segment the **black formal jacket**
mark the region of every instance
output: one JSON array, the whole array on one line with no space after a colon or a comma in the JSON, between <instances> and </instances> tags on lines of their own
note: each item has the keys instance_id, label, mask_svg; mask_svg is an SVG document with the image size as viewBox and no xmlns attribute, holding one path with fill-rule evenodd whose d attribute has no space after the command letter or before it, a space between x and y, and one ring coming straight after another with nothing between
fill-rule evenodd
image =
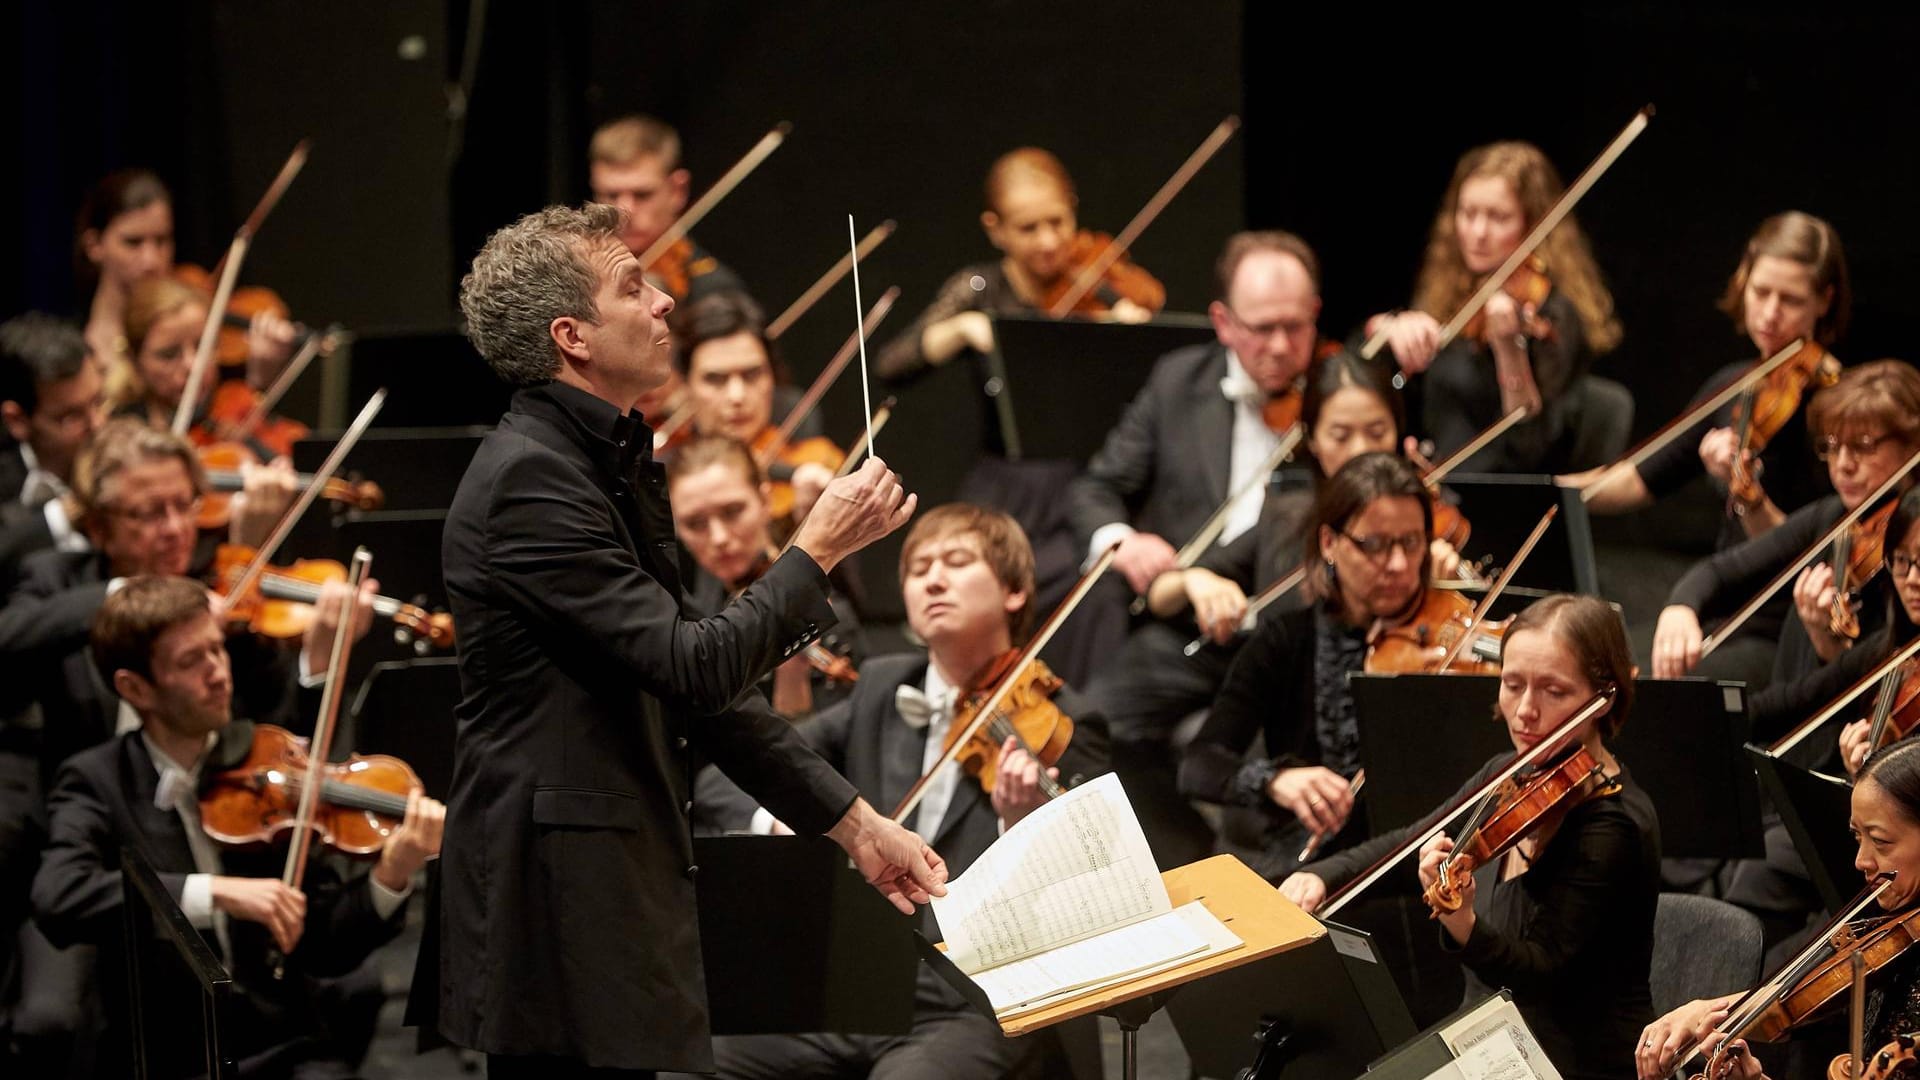
<instances>
[{"instance_id":1,"label":"black formal jacket","mask_svg":"<svg viewBox=\"0 0 1920 1080\"><path fill-rule=\"evenodd\" d=\"M66 757L113 738L120 699L95 668L88 646L91 623L104 602L111 573L105 556L97 551L71 552L45 549L22 562L20 583L0 612L0 668L10 676L0 682L0 743L11 745L37 744L47 779ZM296 647L283 647L243 630L228 634L236 713L300 731L310 730L311 723L300 719L318 693L300 691ZM23 740L18 729L36 705L40 726L38 735ZM196 559L196 566L210 564L213 544L203 544L207 560Z\"/></svg>"},{"instance_id":2,"label":"black formal jacket","mask_svg":"<svg viewBox=\"0 0 1920 1080\"><path fill-rule=\"evenodd\" d=\"M922 686L929 663L926 654L901 654L873 659L863 665L851 699L797 725L798 732L882 813L891 813L920 777L927 733L907 726L895 708L895 691L902 685ZM916 828L946 862L950 877L958 877L999 836L998 819L989 797L977 783L963 777L941 821L930 827L918 822ZM1063 687L1051 700L1074 721L1073 734L1058 764L1061 785L1069 787L1109 770L1108 735L1105 719L1069 687ZM699 780L696 815L704 831L744 831L756 804L715 770L707 770ZM923 965L921 994L945 985ZM921 915L931 929L933 918L930 907ZM930 929L929 936L938 941L938 932Z\"/></svg>"},{"instance_id":3,"label":"black formal jacket","mask_svg":"<svg viewBox=\"0 0 1920 1080\"><path fill-rule=\"evenodd\" d=\"M1217 343L1184 347L1163 356L1070 492L1070 511L1075 529L1084 541L1100 526L1119 521L1160 536L1177 547L1185 543L1229 494L1234 404L1221 393L1220 381L1228 372L1228 351Z\"/></svg>"},{"instance_id":4,"label":"black formal jacket","mask_svg":"<svg viewBox=\"0 0 1920 1080\"><path fill-rule=\"evenodd\" d=\"M442 868L439 1030L456 1043L490 1053L561 1055L599 1067L699 1071L712 1068L688 825L690 741L799 831L825 832L857 796L750 688L766 672L832 623L825 576L805 552L791 551L717 616L696 622L683 618L679 558L661 467L650 460L651 432L641 421L576 388L552 382L518 390L497 429L484 439L452 502L443 537L444 574L452 612L461 629L458 658L462 690Z\"/></svg>"},{"instance_id":5,"label":"black formal jacket","mask_svg":"<svg viewBox=\"0 0 1920 1080\"><path fill-rule=\"evenodd\" d=\"M123 922L122 851L139 851L177 903L195 863L178 811L154 807L158 773L140 732L131 732L72 757L60 770L49 799L50 839L31 890L36 924L56 946L90 942L101 947L97 979L108 1007L109 1036L101 1041L104 1075L130 1075L126 962ZM302 882L309 906L301 941L286 961L285 979L272 977L273 940L263 925L238 919L227 920L233 955L225 959L240 989L222 1037L242 1059L278 1047L296 1057L324 1045L311 980L351 972L376 948L396 936L404 921L404 905L385 920L376 914L365 869L343 873L344 861L315 855ZM159 1075L187 1075L189 1062L205 1066L200 1034L200 998L189 981L174 994L145 996L146 1026ZM202 767L202 781L245 760L255 725L238 720L223 730ZM221 850L221 872L234 876L279 878L287 852L283 845L261 851ZM201 933L218 954L217 936L209 929ZM153 956L172 947L155 940Z\"/></svg>"},{"instance_id":6,"label":"black formal jacket","mask_svg":"<svg viewBox=\"0 0 1920 1080\"><path fill-rule=\"evenodd\" d=\"M0 502L18 502L26 480L28 469L19 448L19 444L8 439L0 438Z\"/></svg>"}]
</instances>

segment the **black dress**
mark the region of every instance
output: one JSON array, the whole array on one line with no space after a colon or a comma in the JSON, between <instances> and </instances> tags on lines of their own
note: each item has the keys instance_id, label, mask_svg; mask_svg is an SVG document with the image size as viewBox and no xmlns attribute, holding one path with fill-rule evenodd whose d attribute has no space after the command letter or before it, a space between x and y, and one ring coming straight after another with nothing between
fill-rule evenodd
<instances>
[{"instance_id":1,"label":"black dress","mask_svg":"<svg viewBox=\"0 0 1920 1080\"><path fill-rule=\"evenodd\" d=\"M1617 793L1591 799L1572 810L1522 875L1495 883L1496 864L1477 872L1476 923L1463 947L1440 930L1445 947L1458 954L1467 971L1467 1001L1475 1001L1503 987L1512 991L1516 1006L1553 1063L1568 1078L1632 1078L1635 1074L1633 1051L1642 1029L1654 1018L1649 986L1655 912L1660 887L1658 818L1651 801L1622 768ZM1439 812L1419 822L1303 867L1324 880L1330 893L1356 877L1397 846L1432 826ZM1417 860L1412 855L1378 886L1405 892L1418 890ZM1445 805L1452 805L1512 759L1504 754L1488 762Z\"/></svg>"},{"instance_id":2,"label":"black dress","mask_svg":"<svg viewBox=\"0 0 1920 1080\"><path fill-rule=\"evenodd\" d=\"M1538 314L1554 328L1549 338L1529 339L1528 348L1532 371L1543 405L1540 414L1516 425L1495 442L1473 455L1459 470L1464 473L1505 472L1545 473L1567 471L1580 463L1575 461L1572 392L1575 382L1588 371L1592 358L1586 343L1583 325L1570 299L1556 291L1541 304ZM1433 441L1436 461L1450 455L1505 415L1492 351L1484 343L1460 336L1438 352L1423 379L1422 426Z\"/></svg>"}]
</instances>

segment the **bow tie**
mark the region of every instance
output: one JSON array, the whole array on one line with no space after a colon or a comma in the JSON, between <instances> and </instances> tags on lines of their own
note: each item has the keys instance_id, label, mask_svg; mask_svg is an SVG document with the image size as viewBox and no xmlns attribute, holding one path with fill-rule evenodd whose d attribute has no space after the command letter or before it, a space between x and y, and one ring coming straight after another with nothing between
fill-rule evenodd
<instances>
[{"instance_id":1,"label":"bow tie","mask_svg":"<svg viewBox=\"0 0 1920 1080\"><path fill-rule=\"evenodd\" d=\"M918 730L926 729L937 714L947 716L954 700L954 692L950 689L942 693L938 699L931 699L919 688L909 685L902 685L895 690L895 702L896 710L909 727Z\"/></svg>"},{"instance_id":2,"label":"bow tie","mask_svg":"<svg viewBox=\"0 0 1920 1080\"><path fill-rule=\"evenodd\" d=\"M1219 387L1224 397L1233 403L1245 405L1256 410L1261 409L1266 403L1268 395L1254 380L1243 372L1235 370L1220 379Z\"/></svg>"},{"instance_id":3,"label":"bow tie","mask_svg":"<svg viewBox=\"0 0 1920 1080\"><path fill-rule=\"evenodd\" d=\"M178 807L183 799L190 802L197 798L197 784L193 775L168 763L162 768L153 801L155 808L161 810L172 810Z\"/></svg>"}]
</instances>

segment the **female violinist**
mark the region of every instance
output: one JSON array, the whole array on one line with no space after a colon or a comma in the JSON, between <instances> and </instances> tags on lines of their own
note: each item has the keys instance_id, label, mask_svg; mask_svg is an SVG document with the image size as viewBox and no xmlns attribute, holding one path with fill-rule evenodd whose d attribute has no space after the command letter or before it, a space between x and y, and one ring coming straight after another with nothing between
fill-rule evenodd
<instances>
[{"instance_id":1,"label":"female violinist","mask_svg":"<svg viewBox=\"0 0 1920 1080\"><path fill-rule=\"evenodd\" d=\"M1837 232L1824 219L1790 210L1765 219L1751 237L1718 305L1764 360L1798 339L1806 343L1800 354L1764 381L1750 404L1737 399L1636 466L1605 467L1559 478L1562 484L1582 488L1599 485L1586 501L1590 513L1625 513L1672 494L1703 467L1724 497L1738 457L1742 463L1740 496L1729 501L1730 517L1723 521L1716 548L1722 550L1781 524L1789 513L1831 492L1825 472L1802 451L1808 440L1805 404L1837 375L1839 363L1827 350L1843 335L1850 315L1851 289L1846 258ZM1695 400L1719 391L1751 367L1750 359L1724 366L1703 383ZM1746 457L1739 456L1743 430L1746 436Z\"/></svg>"},{"instance_id":2,"label":"female violinist","mask_svg":"<svg viewBox=\"0 0 1920 1080\"><path fill-rule=\"evenodd\" d=\"M1472 149L1461 158L1432 225L1411 309L1374 316L1365 327L1369 336L1384 330L1395 361L1409 375L1425 372L1421 425L1444 457L1518 407L1534 407L1535 414L1462 466L1469 472L1573 471L1610 461L1625 448L1634 405L1624 386L1588 374L1593 359L1612 351L1622 338L1612 302L1581 231L1570 216L1552 231L1537 253L1538 266L1523 266L1511 283L1488 301L1479 321L1443 349L1437 347L1440 327L1515 250L1561 195L1563 184L1542 151L1525 142L1500 142Z\"/></svg>"},{"instance_id":3,"label":"female violinist","mask_svg":"<svg viewBox=\"0 0 1920 1080\"><path fill-rule=\"evenodd\" d=\"M720 436L695 436L678 448L666 468L667 485L677 534L702 570L687 586L688 602L704 614L716 614L770 566L776 553L772 535L768 484L763 481L751 453L739 442ZM796 720L846 697L852 686L853 670L864 656L859 620L838 588L828 597L839 620L835 629L812 646L778 666L762 686L777 713Z\"/></svg>"},{"instance_id":4,"label":"female violinist","mask_svg":"<svg viewBox=\"0 0 1920 1080\"><path fill-rule=\"evenodd\" d=\"M76 226L76 264L83 286L93 290L85 330L89 344L109 375L109 396L118 396L134 356L124 328L134 287L142 282L176 276L172 196L158 176L144 168L113 172L94 186L82 202ZM252 315L237 362L245 363L247 380L256 387L266 387L291 357L296 331L276 297L260 289L266 296ZM208 383L219 381L209 372Z\"/></svg>"},{"instance_id":5,"label":"female violinist","mask_svg":"<svg viewBox=\"0 0 1920 1080\"><path fill-rule=\"evenodd\" d=\"M1910 914L1920 890L1920 739L1908 738L1879 750L1863 762L1851 795L1849 829L1857 844L1855 865L1870 883L1890 873L1893 882L1875 901L1880 913L1891 916ZM1640 1080L1657 1080L1682 1063L1679 1056L1704 1042L1710 1050L1723 1038L1721 1030L1741 993L1717 998L1695 1000L1655 1020L1645 1028L1633 1055ZM1871 1051L1920 1028L1920 950L1908 948L1868 974L1867 1004L1863 1018L1864 1046ZM1731 1076L1752 1080L1766 1075L1752 1054L1735 1056ZM1846 1048L1838 1042L1818 1047L1821 1062Z\"/></svg>"},{"instance_id":6,"label":"female violinist","mask_svg":"<svg viewBox=\"0 0 1920 1080\"><path fill-rule=\"evenodd\" d=\"M1320 486L1302 543L1302 559L1308 563L1307 607L1262 619L1231 663L1205 724L1189 745L1179 767L1179 791L1190 799L1260 810L1262 824L1253 843L1226 836L1227 848L1275 882L1293 870L1310 833L1326 834L1325 851L1337 850L1357 837L1346 828L1352 807L1349 783L1365 762L1346 675L1364 669L1370 632L1377 623L1396 623L1423 605L1429 582L1431 502L1415 469L1396 455L1377 452L1356 456ZM1263 732L1270 757L1247 762L1246 748Z\"/></svg>"},{"instance_id":7,"label":"female violinist","mask_svg":"<svg viewBox=\"0 0 1920 1080\"><path fill-rule=\"evenodd\" d=\"M723 290L676 310L672 319L679 345L675 356L685 378L694 411L692 425L696 434L734 439L757 453L777 437L777 426L798 399L799 393L781 379L774 345L765 337L765 322L759 306L744 293ZM845 456L824 434L817 413L805 419L769 469L769 480L784 490L776 492L781 528L788 533L803 519Z\"/></svg>"},{"instance_id":8,"label":"female violinist","mask_svg":"<svg viewBox=\"0 0 1920 1080\"><path fill-rule=\"evenodd\" d=\"M1659 876L1658 824L1654 806L1606 744L1628 717L1634 674L1623 625L1611 606L1595 597L1555 594L1522 610L1506 634L1497 710L1517 752L1527 751L1607 687L1616 693L1609 710L1577 727L1563 753L1584 752L1599 769L1598 781L1554 825L1527 831L1512 850L1461 880L1458 910L1436 914L1444 946L1458 953L1467 970L1469 1002L1505 986L1554 1066L1567 1077L1630 1077L1629 1051L1652 1010L1648 983ZM1380 857L1435 823L1433 817L1308 865L1282 883L1281 892L1311 913L1335 889L1361 874ZM1443 863L1456 855L1455 839L1442 835L1429 842L1419 855L1418 886L1431 888ZM1502 754L1460 789L1463 794L1477 788L1509 760ZM1412 890L1414 873L1381 879Z\"/></svg>"},{"instance_id":9,"label":"female violinist","mask_svg":"<svg viewBox=\"0 0 1920 1080\"><path fill-rule=\"evenodd\" d=\"M1883 360L1846 370L1834 385L1818 392L1808 410L1808 428L1836 493L1801 507L1776 528L1698 563L1675 584L1656 629L1653 645L1654 676L1664 678L1690 674L1701 661L1701 616L1722 614L1749 598L1897 471L1920 447L1920 374L1903 361ZM1799 574L1791 595L1798 618L1783 618L1771 647L1758 627L1739 637L1758 638L1759 666L1739 651L1714 653L1715 672L1741 670L1751 683L1794 679L1829 661L1850 644L1832 631L1831 621L1837 587L1830 566L1814 565ZM1876 629L1887 586L1883 576L1873 575L1859 594L1865 631ZM1879 547L1878 541L1866 536L1856 549Z\"/></svg>"}]
</instances>

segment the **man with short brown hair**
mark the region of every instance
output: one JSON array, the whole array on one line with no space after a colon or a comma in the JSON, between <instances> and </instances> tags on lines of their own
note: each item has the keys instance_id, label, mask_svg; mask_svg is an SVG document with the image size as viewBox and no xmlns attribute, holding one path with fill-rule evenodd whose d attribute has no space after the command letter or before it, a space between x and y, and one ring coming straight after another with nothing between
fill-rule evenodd
<instances>
[{"instance_id":1,"label":"man with short brown hair","mask_svg":"<svg viewBox=\"0 0 1920 1080\"><path fill-rule=\"evenodd\" d=\"M596 129L589 146L589 182L594 201L615 207L627 215L620 237L638 259L679 219L687 206L691 174L681 163L681 141L674 128L655 118L635 113L609 122ZM746 290L741 278L688 236L647 269L657 274L656 280L676 302L687 303L720 290Z\"/></svg>"}]
</instances>

